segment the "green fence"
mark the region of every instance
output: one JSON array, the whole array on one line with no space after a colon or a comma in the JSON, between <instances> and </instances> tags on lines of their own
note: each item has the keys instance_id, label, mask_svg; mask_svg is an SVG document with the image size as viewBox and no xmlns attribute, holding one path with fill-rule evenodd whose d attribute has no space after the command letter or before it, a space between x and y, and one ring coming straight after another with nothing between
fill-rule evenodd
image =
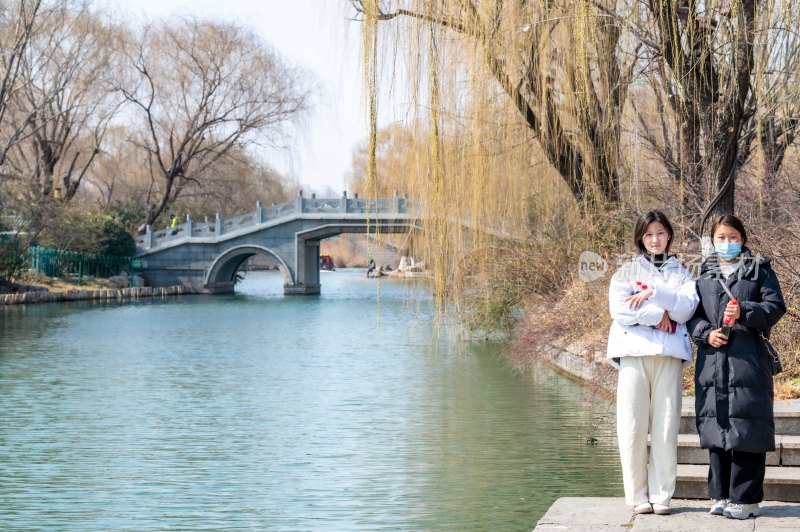
<instances>
[{"instance_id":1,"label":"green fence","mask_svg":"<svg viewBox=\"0 0 800 532\"><path fill-rule=\"evenodd\" d=\"M33 246L29 249L30 269L48 276L77 281L80 286L84 276L101 277L111 277L125 272L129 277L129 286L132 286L134 269L141 269L141 260L130 257L81 253Z\"/></svg>"}]
</instances>

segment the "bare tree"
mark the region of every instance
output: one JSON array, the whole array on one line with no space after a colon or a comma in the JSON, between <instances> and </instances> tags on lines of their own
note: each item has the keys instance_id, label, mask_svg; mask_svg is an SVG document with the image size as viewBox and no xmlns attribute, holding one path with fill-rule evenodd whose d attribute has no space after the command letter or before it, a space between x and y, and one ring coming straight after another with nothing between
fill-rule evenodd
<instances>
[{"instance_id":1,"label":"bare tree","mask_svg":"<svg viewBox=\"0 0 800 532\"><path fill-rule=\"evenodd\" d=\"M786 8L780 4L767 1L758 5L757 27L755 45L755 67L752 84L750 112L740 144L740 166L748 161L754 147L761 150L762 177L769 199L777 192L777 178L783 166L787 150L795 141L800 123L800 34L797 30L800 25L800 13Z\"/></svg>"},{"instance_id":2,"label":"bare tree","mask_svg":"<svg viewBox=\"0 0 800 532\"><path fill-rule=\"evenodd\" d=\"M187 187L173 209L179 212L187 211L195 214L213 217L216 212L225 217L231 217L254 209L256 201L260 201L263 205L275 204L290 199L296 192L296 188L291 188L288 180L277 171L264 162L258 160L245 148L234 148L207 170L208 175L214 175L213 179L206 180L203 187Z\"/></svg>"},{"instance_id":3,"label":"bare tree","mask_svg":"<svg viewBox=\"0 0 800 532\"><path fill-rule=\"evenodd\" d=\"M117 60L117 47L114 42L115 29L89 10L89 5L64 2L41 23L38 33L30 40L27 52L21 60L22 87L15 97L15 117L22 133L9 152L6 163L19 176L31 183L30 189L43 198L55 194L65 201L72 200L100 150L105 132L123 100L110 83Z\"/></svg>"},{"instance_id":4,"label":"bare tree","mask_svg":"<svg viewBox=\"0 0 800 532\"><path fill-rule=\"evenodd\" d=\"M146 197L147 209L145 224L152 224L165 209L177 200L188 185L202 187L205 181L213 178L208 170L233 149L255 144L282 147L291 127L301 119L309 104L310 89L303 73L284 64L275 52L258 36L233 24L205 22L189 17L152 25L145 29L136 47L127 53L136 79L130 89L121 87L126 98L136 109L141 131L132 141L146 155L151 179Z\"/></svg>"},{"instance_id":5,"label":"bare tree","mask_svg":"<svg viewBox=\"0 0 800 532\"><path fill-rule=\"evenodd\" d=\"M23 124L8 123L7 114L9 103L17 94L20 88L23 59L27 52L30 41L36 31L37 19L42 6L40 0L35 1L20 1L14 7L5 2L0 3L0 128L4 129L5 133L0 139L0 167L4 164L7 151L20 136Z\"/></svg>"},{"instance_id":6,"label":"bare tree","mask_svg":"<svg viewBox=\"0 0 800 532\"><path fill-rule=\"evenodd\" d=\"M761 149L764 181L769 188L773 187L788 147L794 142L800 108L800 91L796 88L800 55L800 39L796 30L799 17L780 2L747 0L700 2L693 0L664 1L650 0L646 3L628 0L616 11L604 9L646 47L644 75L650 81L656 116L638 109L639 133L673 179L683 187L682 202L694 230L698 230L709 217L734 211L736 176L751 159L755 149Z\"/></svg>"}]
</instances>

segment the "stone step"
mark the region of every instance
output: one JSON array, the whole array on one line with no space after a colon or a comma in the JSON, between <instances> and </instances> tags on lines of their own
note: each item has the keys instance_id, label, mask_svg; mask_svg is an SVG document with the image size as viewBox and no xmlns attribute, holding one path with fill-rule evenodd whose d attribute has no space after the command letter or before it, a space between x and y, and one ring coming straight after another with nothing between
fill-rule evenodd
<instances>
[{"instance_id":1,"label":"stone step","mask_svg":"<svg viewBox=\"0 0 800 532\"><path fill-rule=\"evenodd\" d=\"M770 500L789 502L800 502L800 467L783 467L767 466L764 484L765 499ZM690 499L708 499L707 489L708 473L708 465L678 464L677 481L674 497Z\"/></svg>"},{"instance_id":2,"label":"stone step","mask_svg":"<svg viewBox=\"0 0 800 532\"><path fill-rule=\"evenodd\" d=\"M800 436L776 435L776 451L767 453L766 462L766 466L800 466ZM708 450L700 448L699 436L696 434L678 434L678 464L708 464ZM648 447L650 444L650 439L648 435Z\"/></svg>"},{"instance_id":3,"label":"stone step","mask_svg":"<svg viewBox=\"0 0 800 532\"><path fill-rule=\"evenodd\" d=\"M774 417L776 434L792 436L800 436L800 400L788 400L784 401L775 401L774 406ZM697 434L695 420L694 397L683 397L681 419L679 432L682 434Z\"/></svg>"}]
</instances>

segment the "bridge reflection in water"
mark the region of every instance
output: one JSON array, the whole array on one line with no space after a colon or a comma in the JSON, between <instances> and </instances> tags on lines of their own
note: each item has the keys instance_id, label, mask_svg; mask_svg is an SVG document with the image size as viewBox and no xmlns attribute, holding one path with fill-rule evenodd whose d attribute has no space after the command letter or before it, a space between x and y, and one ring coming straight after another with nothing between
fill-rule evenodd
<instances>
[{"instance_id":1,"label":"bridge reflection in water","mask_svg":"<svg viewBox=\"0 0 800 532\"><path fill-rule=\"evenodd\" d=\"M265 208L257 202L255 211L225 221L218 216L214 221L194 222L189 215L183 224L155 231L147 225L146 233L137 240L137 258L142 259L142 271L152 286L191 285L195 291L209 293L233 292L235 272L247 259L259 253L274 258L284 277L284 294L316 294L320 293L319 246L321 240L344 233L399 233L419 229L420 204L396 193L389 199L372 199L348 198L345 193L339 198L304 198L301 191L295 199Z\"/></svg>"}]
</instances>

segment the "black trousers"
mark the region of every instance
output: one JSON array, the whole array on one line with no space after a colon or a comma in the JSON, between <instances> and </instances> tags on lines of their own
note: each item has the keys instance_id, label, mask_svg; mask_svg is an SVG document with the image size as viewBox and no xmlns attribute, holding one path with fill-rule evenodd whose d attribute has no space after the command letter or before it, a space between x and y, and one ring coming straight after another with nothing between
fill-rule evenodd
<instances>
[{"instance_id":1,"label":"black trousers","mask_svg":"<svg viewBox=\"0 0 800 532\"><path fill-rule=\"evenodd\" d=\"M728 451L718 448L710 448L709 455L708 496L713 499L730 499L732 503L749 504L761 503L764 497L763 488L765 473L765 463L766 453L750 453L738 451Z\"/></svg>"}]
</instances>

